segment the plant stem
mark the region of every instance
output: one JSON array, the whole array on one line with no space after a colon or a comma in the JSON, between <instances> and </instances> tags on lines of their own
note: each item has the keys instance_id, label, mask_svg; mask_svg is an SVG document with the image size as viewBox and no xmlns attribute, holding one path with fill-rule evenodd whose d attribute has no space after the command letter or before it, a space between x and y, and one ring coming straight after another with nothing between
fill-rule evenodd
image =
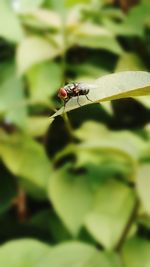
<instances>
[{"instance_id":1,"label":"plant stem","mask_svg":"<svg viewBox=\"0 0 150 267\"><path fill-rule=\"evenodd\" d=\"M71 138L72 136L73 138L73 129L71 125L70 121L66 112L62 114L62 116L66 124L66 127Z\"/></svg>"},{"instance_id":2,"label":"plant stem","mask_svg":"<svg viewBox=\"0 0 150 267\"><path fill-rule=\"evenodd\" d=\"M127 236L129 232L133 222L135 219L139 206L139 201L137 198L136 201L132 211L131 215L127 224L119 241L116 247L116 251L119 252L121 251L122 247Z\"/></svg>"},{"instance_id":3,"label":"plant stem","mask_svg":"<svg viewBox=\"0 0 150 267\"><path fill-rule=\"evenodd\" d=\"M18 218L20 223L22 223L26 220L27 216L27 207L26 194L22 187L19 186L18 189L18 193L17 197L13 200L13 205L15 205L16 206Z\"/></svg>"}]
</instances>

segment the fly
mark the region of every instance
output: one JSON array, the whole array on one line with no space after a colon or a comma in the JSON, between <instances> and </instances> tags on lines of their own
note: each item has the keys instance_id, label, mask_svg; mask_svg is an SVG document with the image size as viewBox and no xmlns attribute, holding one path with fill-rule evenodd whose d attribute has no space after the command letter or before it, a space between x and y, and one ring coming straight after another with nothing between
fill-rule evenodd
<instances>
[{"instance_id":1,"label":"fly","mask_svg":"<svg viewBox=\"0 0 150 267\"><path fill-rule=\"evenodd\" d=\"M84 86L83 87L82 83L70 83L59 89L58 96L60 98L64 101L64 110L66 105L66 104L71 98L76 97L77 97L77 102L80 107L82 105L79 102L79 97L83 95L89 100L89 101L94 102L88 98L88 95L90 90Z\"/></svg>"}]
</instances>

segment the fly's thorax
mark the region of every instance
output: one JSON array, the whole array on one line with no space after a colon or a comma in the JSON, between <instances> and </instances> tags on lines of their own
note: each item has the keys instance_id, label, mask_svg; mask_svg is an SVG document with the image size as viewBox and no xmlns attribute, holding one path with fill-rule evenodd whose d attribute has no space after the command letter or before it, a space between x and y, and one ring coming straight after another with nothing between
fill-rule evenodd
<instances>
[{"instance_id":1,"label":"fly's thorax","mask_svg":"<svg viewBox=\"0 0 150 267\"><path fill-rule=\"evenodd\" d=\"M71 83L66 85L65 84L64 89L65 89L67 93L71 93L76 87L77 86L73 83Z\"/></svg>"}]
</instances>

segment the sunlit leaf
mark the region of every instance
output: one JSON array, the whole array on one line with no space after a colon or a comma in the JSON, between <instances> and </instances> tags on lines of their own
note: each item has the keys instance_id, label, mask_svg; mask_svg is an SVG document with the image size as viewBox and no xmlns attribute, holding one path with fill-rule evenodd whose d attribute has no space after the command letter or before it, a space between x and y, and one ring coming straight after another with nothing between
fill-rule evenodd
<instances>
[{"instance_id":1,"label":"sunlit leaf","mask_svg":"<svg viewBox=\"0 0 150 267\"><path fill-rule=\"evenodd\" d=\"M75 235L77 234L80 228L83 224L84 218L90 208L92 199L92 193L90 187L87 182L87 175L79 176L74 175L70 172L68 170L68 174L65 168L61 171L59 171L55 173L53 173L49 188L49 196L53 204L56 211L67 227L72 234Z\"/></svg>"},{"instance_id":2,"label":"sunlit leaf","mask_svg":"<svg viewBox=\"0 0 150 267\"><path fill-rule=\"evenodd\" d=\"M41 6L41 4L45 1L43 0L36 0L32 1L28 0L12 0L12 4L15 11L19 12L22 11L30 10L34 9L33 10Z\"/></svg>"},{"instance_id":3,"label":"sunlit leaf","mask_svg":"<svg viewBox=\"0 0 150 267\"><path fill-rule=\"evenodd\" d=\"M99 177L104 178L112 176L118 176L126 178L124 179L129 179L130 181L134 181L135 177L135 170L136 162L128 152L124 150L123 146L120 148L109 145L104 146L99 143L98 143L97 147L95 144L91 144L89 140L86 144L82 143L78 145L69 145L64 149L56 154L55 160L56 162L63 159L63 157L66 157L70 155L74 155L76 159L74 163L74 167L77 168L87 168L88 165L89 167L89 171L94 171L95 175L95 169L97 169L98 167ZM93 165L94 167L91 166ZM89 141L89 145L88 144Z\"/></svg>"},{"instance_id":4,"label":"sunlit leaf","mask_svg":"<svg viewBox=\"0 0 150 267\"><path fill-rule=\"evenodd\" d=\"M95 255L91 258L87 264L85 264L85 267L96 267L100 266L109 267L121 267L121 262L118 256L118 255L113 252L106 252L102 253L97 253L97 255Z\"/></svg>"},{"instance_id":5,"label":"sunlit leaf","mask_svg":"<svg viewBox=\"0 0 150 267\"><path fill-rule=\"evenodd\" d=\"M141 200L145 210L149 215L150 213L150 177L149 179L150 171L150 164L146 163L144 164L140 165L137 171L137 179L136 183L137 187L137 190L139 194L139 196Z\"/></svg>"},{"instance_id":6,"label":"sunlit leaf","mask_svg":"<svg viewBox=\"0 0 150 267\"><path fill-rule=\"evenodd\" d=\"M0 3L0 36L3 37L3 38L15 43L21 41L24 37L24 33L20 23L16 15L13 11L11 4L11 2L7 0L1 0Z\"/></svg>"},{"instance_id":7,"label":"sunlit leaf","mask_svg":"<svg viewBox=\"0 0 150 267\"><path fill-rule=\"evenodd\" d=\"M28 192L37 197L45 197L46 193L46 186L49 179L51 167L50 169L50 163L48 159L42 146L28 136L24 135L15 134L11 136L5 134L1 132L0 139L0 155L4 163L11 172L18 177L23 185L24 185Z\"/></svg>"},{"instance_id":8,"label":"sunlit leaf","mask_svg":"<svg viewBox=\"0 0 150 267\"><path fill-rule=\"evenodd\" d=\"M97 251L95 248L89 245L79 242L67 242L67 243L54 247L51 252L48 256L43 259L43 263L39 266L42 267L52 266L55 267L60 267L64 266L75 267L81 266L82 267L95 267L99 266L108 267L121 267L120 262L118 256L114 253L105 253Z\"/></svg>"},{"instance_id":9,"label":"sunlit leaf","mask_svg":"<svg viewBox=\"0 0 150 267\"><path fill-rule=\"evenodd\" d=\"M88 149L93 148L98 149L102 148L108 152L109 153L112 149L114 154L116 150L120 150L120 152L126 153L132 157L134 159L139 159L143 152L147 147L147 143L142 139L136 135L130 132L124 130L120 131L113 131L109 130L105 127L104 126L92 121L91 122L87 122L83 124L80 128L76 130L75 135L84 142L80 146L85 148L87 147Z\"/></svg>"},{"instance_id":10,"label":"sunlit leaf","mask_svg":"<svg viewBox=\"0 0 150 267\"><path fill-rule=\"evenodd\" d=\"M37 10L30 11L26 13L23 13L27 16L29 16L39 21L39 23L43 23L43 28L45 24L45 28L49 28L57 30L61 30L61 17L55 12L50 10L42 9L35 9ZM27 22L27 19L26 20Z\"/></svg>"},{"instance_id":11,"label":"sunlit leaf","mask_svg":"<svg viewBox=\"0 0 150 267\"><path fill-rule=\"evenodd\" d=\"M32 239L23 239L21 240L17 240L8 242L2 246L1 245L0 252L0 265L3 266L20 267L29 266L34 267L39 266L44 267L44 265L40 265L40 262L50 253L51 249L51 247L39 241Z\"/></svg>"},{"instance_id":12,"label":"sunlit leaf","mask_svg":"<svg viewBox=\"0 0 150 267\"><path fill-rule=\"evenodd\" d=\"M52 121L49 117L41 116L30 116L32 117L28 117L27 122L26 133L31 136L35 137L39 137L44 135L48 129L49 125L51 124L53 120Z\"/></svg>"},{"instance_id":13,"label":"sunlit leaf","mask_svg":"<svg viewBox=\"0 0 150 267\"><path fill-rule=\"evenodd\" d=\"M81 46L92 48L98 48L110 51L111 52L118 54L122 54L122 50L119 44L111 32L110 32L106 29L102 27L94 25L95 24L86 23L78 26L77 29L74 34L74 42Z\"/></svg>"},{"instance_id":14,"label":"sunlit leaf","mask_svg":"<svg viewBox=\"0 0 150 267\"><path fill-rule=\"evenodd\" d=\"M46 0L45 3L46 3L46 7L48 7L48 8L57 12L61 14L61 15L65 15L66 13L65 7L64 4L64 0L62 0L58 2L57 2L54 0Z\"/></svg>"},{"instance_id":15,"label":"sunlit leaf","mask_svg":"<svg viewBox=\"0 0 150 267\"><path fill-rule=\"evenodd\" d=\"M15 64L11 63L8 63L4 64L4 63L0 65L0 112L4 117L5 121L9 124L13 123L20 127L24 129L26 127L27 111L26 107L24 104L25 100L25 96L23 82L20 78L17 77Z\"/></svg>"},{"instance_id":16,"label":"sunlit leaf","mask_svg":"<svg viewBox=\"0 0 150 267\"><path fill-rule=\"evenodd\" d=\"M137 71L146 70L146 66L145 68L144 63L142 60L137 54L133 53L123 53L120 57L117 63L116 70L116 72L124 71L128 71L132 70Z\"/></svg>"},{"instance_id":17,"label":"sunlit leaf","mask_svg":"<svg viewBox=\"0 0 150 267\"><path fill-rule=\"evenodd\" d=\"M93 101L94 102L98 102L117 99L122 98L139 96L146 95L150 94L150 75L148 72L138 71L128 71L124 72L121 72L104 76L96 80L91 84L87 83L83 83L83 87L90 90L88 95L89 99ZM77 102L77 97L73 97L66 105L65 112L75 109L80 107L79 106ZM87 100L85 96L80 96L80 105L85 105L90 104L92 103L88 100ZM64 112L64 108L62 108L56 112L53 116L54 117L60 115Z\"/></svg>"},{"instance_id":18,"label":"sunlit leaf","mask_svg":"<svg viewBox=\"0 0 150 267\"><path fill-rule=\"evenodd\" d=\"M20 43L20 44L17 51L17 58L18 70L21 75L34 65L46 60L51 59L52 59L58 55L59 53L58 48L55 47L50 43L43 38L34 36L26 38L23 42Z\"/></svg>"},{"instance_id":19,"label":"sunlit leaf","mask_svg":"<svg viewBox=\"0 0 150 267\"><path fill-rule=\"evenodd\" d=\"M78 4L87 4L91 2L91 0L76 0L78 1L74 0L64 0L64 3L66 7L70 7L74 6Z\"/></svg>"},{"instance_id":20,"label":"sunlit leaf","mask_svg":"<svg viewBox=\"0 0 150 267\"><path fill-rule=\"evenodd\" d=\"M36 9L32 10L29 10L25 12L21 12L20 15L21 20L23 24L29 28L31 31L31 29L35 31L40 31L44 33L49 31L50 32L50 36L52 37L51 30L56 32L53 34L54 36L57 31L61 31L62 25L61 18L56 12L44 9Z\"/></svg>"},{"instance_id":21,"label":"sunlit leaf","mask_svg":"<svg viewBox=\"0 0 150 267\"><path fill-rule=\"evenodd\" d=\"M50 182L49 192L49 196L57 213L60 217L66 226L73 235L77 235L82 226L85 224L88 230L96 240L107 248L111 248L115 246L121 237L123 231L128 221L133 208L135 199L132 190L131 190L122 184L109 179L105 178L106 182L103 182L104 176L102 177L100 171L96 168L89 167L89 171L87 171L83 174L77 176L70 170L63 169L54 173Z\"/></svg>"},{"instance_id":22,"label":"sunlit leaf","mask_svg":"<svg viewBox=\"0 0 150 267\"><path fill-rule=\"evenodd\" d=\"M146 70L146 66L144 66L144 62L142 60L137 54L133 53L124 53L119 59L117 63L116 70L116 72L121 71L134 70ZM136 100L145 106L145 107L150 108L150 97L148 96L143 96L139 97L135 97Z\"/></svg>"},{"instance_id":23,"label":"sunlit leaf","mask_svg":"<svg viewBox=\"0 0 150 267\"><path fill-rule=\"evenodd\" d=\"M111 103L111 101L106 101L108 102L102 102L101 105L106 112L111 116L113 116L113 109Z\"/></svg>"},{"instance_id":24,"label":"sunlit leaf","mask_svg":"<svg viewBox=\"0 0 150 267\"><path fill-rule=\"evenodd\" d=\"M89 231L97 241L104 245L104 247L109 248L116 246L120 239L127 224L133 210L135 203L135 198L133 192L128 188L122 184L118 182L111 180L101 185L97 192L95 196L94 202L94 206L90 213L87 215L85 223L87 228Z\"/></svg>"},{"instance_id":25,"label":"sunlit leaf","mask_svg":"<svg viewBox=\"0 0 150 267\"><path fill-rule=\"evenodd\" d=\"M146 108L150 109L150 96L142 96L140 97L135 97L136 100L140 103Z\"/></svg>"},{"instance_id":26,"label":"sunlit leaf","mask_svg":"<svg viewBox=\"0 0 150 267\"><path fill-rule=\"evenodd\" d=\"M27 79L29 84L30 96L33 100L41 100L51 96L54 95L60 86L61 85L62 77L62 72L60 67L61 66L53 62L45 62L40 64L39 64L32 67L27 73Z\"/></svg>"}]
</instances>

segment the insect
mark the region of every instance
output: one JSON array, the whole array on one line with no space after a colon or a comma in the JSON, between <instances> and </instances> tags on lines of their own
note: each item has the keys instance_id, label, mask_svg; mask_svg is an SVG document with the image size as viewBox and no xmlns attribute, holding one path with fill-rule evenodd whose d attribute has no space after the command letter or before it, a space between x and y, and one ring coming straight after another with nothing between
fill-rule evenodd
<instances>
[{"instance_id":1,"label":"insect","mask_svg":"<svg viewBox=\"0 0 150 267\"><path fill-rule=\"evenodd\" d=\"M65 106L68 101L73 97L77 97L77 102L79 106L81 106L79 102L79 98L81 95L85 95L85 96L89 101L94 102L87 97L89 96L87 96L90 90L84 86L83 85L82 83L70 83L59 89L58 96L60 98L64 101L64 108L65 110Z\"/></svg>"}]
</instances>

